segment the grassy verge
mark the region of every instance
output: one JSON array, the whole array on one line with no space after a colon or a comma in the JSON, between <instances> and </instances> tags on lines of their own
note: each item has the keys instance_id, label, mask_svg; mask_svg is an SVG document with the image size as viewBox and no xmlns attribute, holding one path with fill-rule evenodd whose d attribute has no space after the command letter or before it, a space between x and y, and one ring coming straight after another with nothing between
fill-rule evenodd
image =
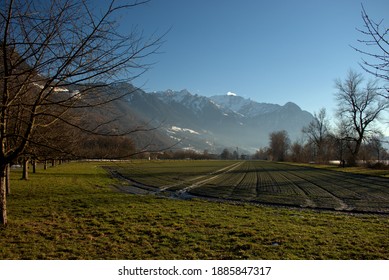
<instances>
[{"instance_id":1,"label":"grassy verge","mask_svg":"<svg viewBox=\"0 0 389 280\"><path fill-rule=\"evenodd\" d=\"M389 217L374 215L351 215L336 213L245 205L237 205L193 200L187 201L175 200L153 196L139 196L124 194L113 191L110 187L115 181L107 177L105 171L94 163L70 163L31 175L29 181L21 181L17 172L13 171L12 192L8 200L9 220L8 228L0 229L0 259L389 259Z\"/></svg>"}]
</instances>

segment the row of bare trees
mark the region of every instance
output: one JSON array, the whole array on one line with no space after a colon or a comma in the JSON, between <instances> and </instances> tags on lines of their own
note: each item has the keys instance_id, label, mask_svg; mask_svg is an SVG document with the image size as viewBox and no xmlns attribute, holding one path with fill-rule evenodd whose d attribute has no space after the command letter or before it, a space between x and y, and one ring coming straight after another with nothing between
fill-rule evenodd
<instances>
[{"instance_id":1,"label":"row of bare trees","mask_svg":"<svg viewBox=\"0 0 389 280\"><path fill-rule=\"evenodd\" d=\"M342 138L337 135L330 132L321 139L320 144L311 140L291 142L286 131L277 131L269 134L269 146L258 150L254 155L255 159L279 161L327 163L335 163L341 165L351 165L360 162L369 165L375 165L376 163L389 160L389 153L384 147L383 143L380 136L373 136L365 139L359 148L358 159L355 163L352 151L355 144L351 139Z\"/></svg>"},{"instance_id":2,"label":"row of bare trees","mask_svg":"<svg viewBox=\"0 0 389 280\"><path fill-rule=\"evenodd\" d=\"M382 135L379 129L375 124L379 121L383 112L389 108L389 103L387 97L382 94L382 90L378 87L376 81L369 81L364 86L362 75L351 70L344 81L337 80L335 84L337 91L336 96L338 103L336 116L337 120L335 128L331 128L330 121L325 108L322 108L318 113L314 113L314 119L306 126L302 130L306 140L291 144L286 131L272 132L269 137L269 148L257 152L257 157L280 161L288 160L297 161L305 161L326 162L337 159L350 165L355 165L358 160L376 160L383 159L387 155L385 151L382 147Z\"/></svg>"},{"instance_id":3,"label":"row of bare trees","mask_svg":"<svg viewBox=\"0 0 389 280\"><path fill-rule=\"evenodd\" d=\"M130 131L112 130L112 120L103 119L99 122L91 122L88 108L98 108L123 97L132 92L116 93L105 90L110 84L120 81L130 82L145 71L148 65L142 63L146 57L156 52L160 45L162 36L145 38L142 32L134 28L125 33L120 32L118 18L123 12L131 13L132 9L148 1L121 2L113 0L95 5L92 1L82 0L53 0L49 1L19 0L4 0L0 6L0 170L0 224L7 225L7 196L6 192L7 168L21 157L38 157L45 158L67 156L80 156L79 152L88 150L92 144L94 150L98 149L102 156L110 151L107 147L107 142L100 137L107 136L113 138L124 146L132 145L125 137ZM93 143L83 149L76 149L82 142L84 136Z\"/></svg>"},{"instance_id":4,"label":"row of bare trees","mask_svg":"<svg viewBox=\"0 0 389 280\"><path fill-rule=\"evenodd\" d=\"M274 132L269 135L269 148L262 149L256 152L255 157L261 159L267 159L279 161L314 162L325 163L331 160L337 160L344 164L352 165L356 165L359 160L366 161L388 159L388 154L383 147L382 134L375 124L379 120L382 113L389 108L389 103L386 97L382 96L373 82L368 82L365 87L362 87L363 80L360 74L350 71L346 81L336 81L337 95L338 102L336 127L332 128L325 108L322 108L318 113L314 113L314 119L306 126L302 130L305 139L292 143L291 142L286 131L280 131Z\"/></svg>"}]
</instances>

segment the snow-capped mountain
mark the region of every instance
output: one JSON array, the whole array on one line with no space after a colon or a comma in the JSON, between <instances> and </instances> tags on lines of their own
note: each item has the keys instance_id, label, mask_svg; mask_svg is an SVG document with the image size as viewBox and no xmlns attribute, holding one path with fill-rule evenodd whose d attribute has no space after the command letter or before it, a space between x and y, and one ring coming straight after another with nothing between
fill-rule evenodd
<instances>
[{"instance_id":1,"label":"snow-capped mountain","mask_svg":"<svg viewBox=\"0 0 389 280\"><path fill-rule=\"evenodd\" d=\"M129 126L133 127L141 124L156 128L153 132L154 138L160 143L171 143L180 142L177 147L181 148L194 149L200 151L207 150L214 153L218 153L224 148L234 148L239 147L239 151L253 152L257 149L268 145L270 132L286 129L292 141L301 137L301 129L314 118L311 114L303 110L295 104L290 102L282 106L275 104L260 103L231 94L227 95L207 97L193 94L186 90L176 91L171 90L147 93L141 90L136 90L130 85L119 84L112 88L113 91L131 91L127 99L116 103L117 111L123 116L120 122L122 126ZM137 136L135 140L138 146L142 146L142 141L150 136L144 134L141 136Z\"/></svg>"},{"instance_id":2,"label":"snow-capped mountain","mask_svg":"<svg viewBox=\"0 0 389 280\"><path fill-rule=\"evenodd\" d=\"M246 117L253 117L264 114L273 112L280 109L281 105L265 103L260 103L235 95L228 94L224 95L219 95L210 97L211 100L223 107L229 109Z\"/></svg>"},{"instance_id":3,"label":"snow-capped mountain","mask_svg":"<svg viewBox=\"0 0 389 280\"><path fill-rule=\"evenodd\" d=\"M177 91L168 90L166 91L161 91L153 93L156 97L167 104L174 105L180 104L181 105L194 112L200 113L208 106L213 106L217 104L210 102L209 98L202 96L196 95L192 95L189 91L185 90Z\"/></svg>"}]
</instances>

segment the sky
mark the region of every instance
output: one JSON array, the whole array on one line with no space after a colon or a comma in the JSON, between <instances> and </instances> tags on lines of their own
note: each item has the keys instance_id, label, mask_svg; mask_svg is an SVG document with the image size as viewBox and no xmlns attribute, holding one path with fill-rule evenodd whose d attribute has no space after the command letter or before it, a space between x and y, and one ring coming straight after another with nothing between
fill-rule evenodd
<instances>
[{"instance_id":1,"label":"sky","mask_svg":"<svg viewBox=\"0 0 389 280\"><path fill-rule=\"evenodd\" d=\"M198 0L194 1L178 0L153 0L136 8L122 18L122 29L137 26L143 30L145 35L166 33L160 53L147 58L156 64L133 83L148 92L171 89L176 90L186 89L193 94L208 96L232 93L260 102L273 103L283 105L291 100L304 110L314 113L325 107L331 116L334 112L336 107L334 83L336 79L344 79L350 69L364 73L359 65L362 55L350 47L365 47L357 40L364 38L357 28L362 28L361 3L370 17L377 21L384 19L383 26L389 27L389 0L354 1L350 0L305 0L284 1L278 0ZM366 73L366 80L373 78Z\"/></svg>"}]
</instances>

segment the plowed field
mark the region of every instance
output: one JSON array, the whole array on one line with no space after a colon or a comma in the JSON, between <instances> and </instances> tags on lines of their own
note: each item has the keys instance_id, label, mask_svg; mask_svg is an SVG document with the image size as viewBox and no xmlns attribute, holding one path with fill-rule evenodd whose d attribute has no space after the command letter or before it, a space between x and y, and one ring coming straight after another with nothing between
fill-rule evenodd
<instances>
[{"instance_id":1,"label":"plowed field","mask_svg":"<svg viewBox=\"0 0 389 280\"><path fill-rule=\"evenodd\" d=\"M272 162L255 161L156 161L154 162L135 162L115 168L115 172L130 182L132 186L154 192L167 192L178 196L193 195L197 196L267 204L304 207L309 208L359 212L389 213L389 179L381 177L366 176L306 167L302 167Z\"/></svg>"}]
</instances>

